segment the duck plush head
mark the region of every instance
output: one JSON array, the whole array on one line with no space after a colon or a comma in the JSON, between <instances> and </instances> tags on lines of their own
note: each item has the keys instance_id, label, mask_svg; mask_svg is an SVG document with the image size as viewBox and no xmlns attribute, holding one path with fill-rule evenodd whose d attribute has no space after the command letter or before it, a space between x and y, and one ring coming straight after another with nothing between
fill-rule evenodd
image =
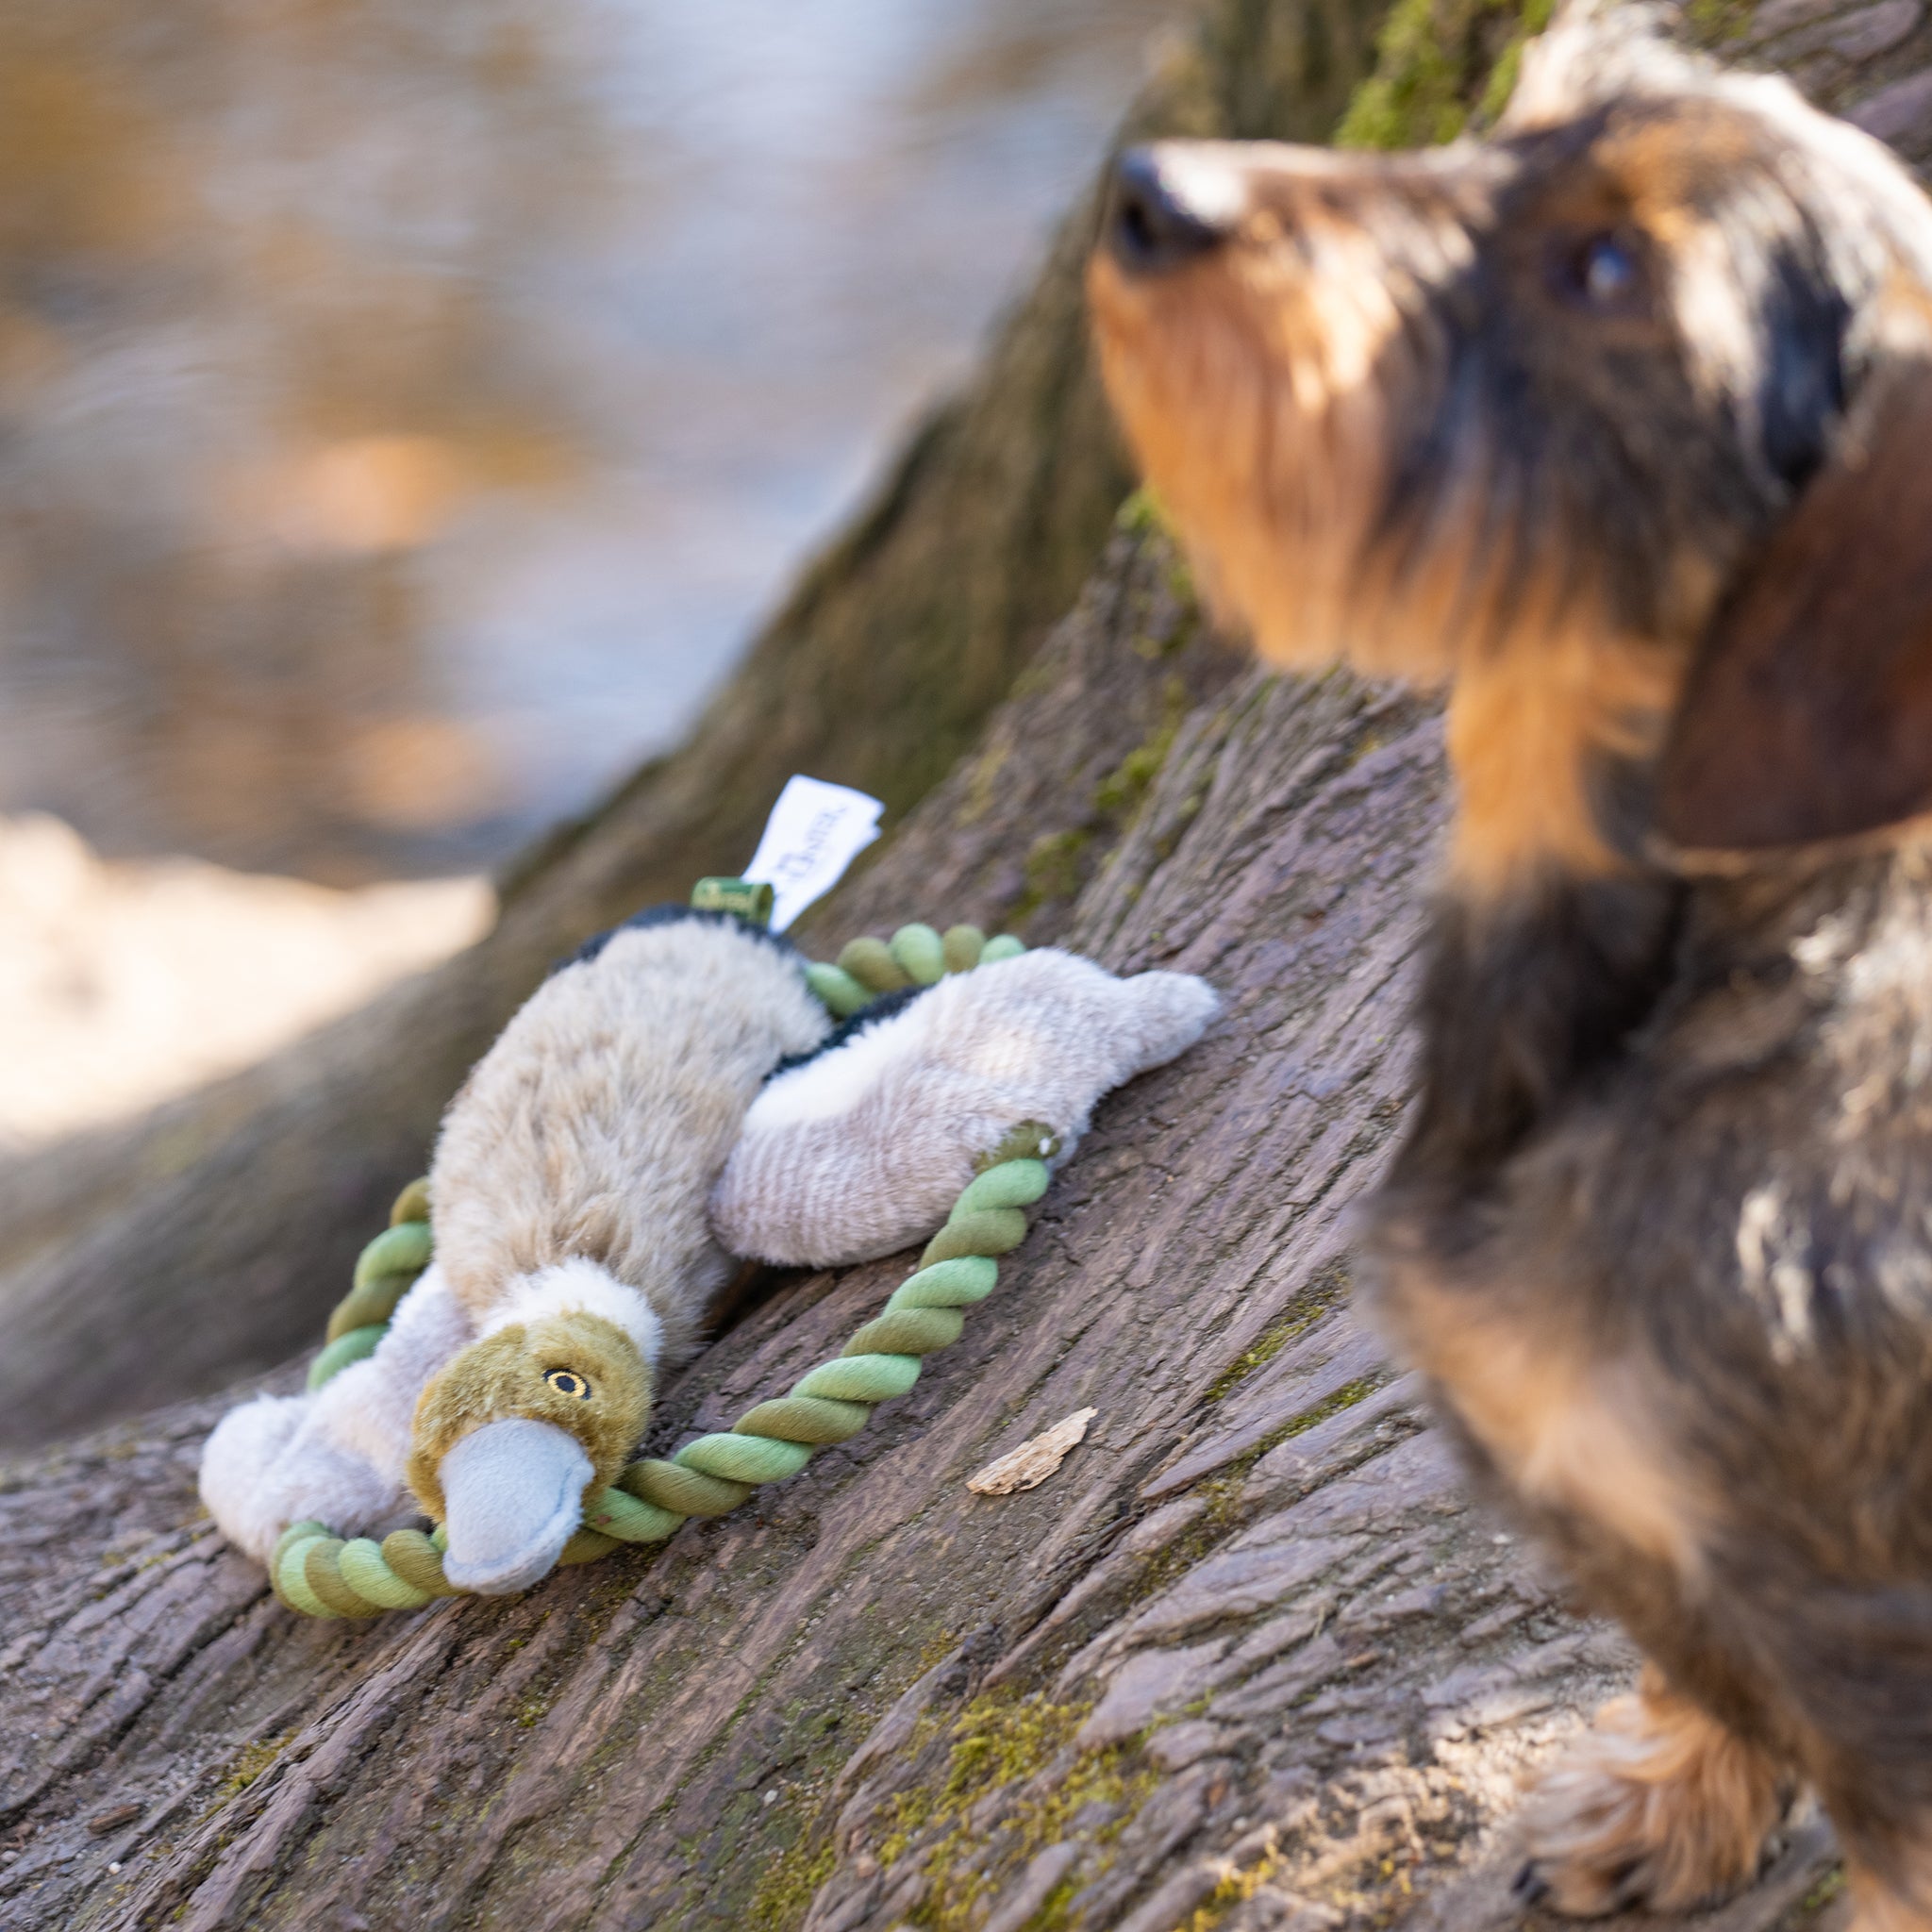
<instances>
[{"instance_id":1,"label":"duck plush head","mask_svg":"<svg viewBox=\"0 0 1932 1932\"><path fill-rule=\"evenodd\" d=\"M463 1350L425 1387L417 1409L406 1478L425 1513L444 1525L449 1546L443 1566L451 1583L482 1594L522 1590L548 1572L581 1522L586 1504L615 1480L644 1431L650 1410L651 1367L634 1336L607 1316L578 1307L526 1322L512 1319Z\"/></svg>"}]
</instances>

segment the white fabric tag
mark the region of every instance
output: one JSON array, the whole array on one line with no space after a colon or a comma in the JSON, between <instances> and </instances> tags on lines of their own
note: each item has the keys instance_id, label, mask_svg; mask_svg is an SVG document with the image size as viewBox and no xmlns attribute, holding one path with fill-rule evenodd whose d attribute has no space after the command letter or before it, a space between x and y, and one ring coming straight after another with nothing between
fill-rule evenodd
<instances>
[{"instance_id":1,"label":"white fabric tag","mask_svg":"<svg viewBox=\"0 0 1932 1932\"><path fill-rule=\"evenodd\" d=\"M882 803L858 791L796 774L789 779L773 808L754 858L741 875L752 883L771 883L775 893L771 930L782 931L837 882L857 854L877 838Z\"/></svg>"}]
</instances>

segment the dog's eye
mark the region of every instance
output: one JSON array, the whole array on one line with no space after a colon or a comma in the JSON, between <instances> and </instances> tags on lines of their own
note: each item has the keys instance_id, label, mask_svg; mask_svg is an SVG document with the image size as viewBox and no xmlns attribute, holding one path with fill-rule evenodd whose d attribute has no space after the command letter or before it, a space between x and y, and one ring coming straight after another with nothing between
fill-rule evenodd
<instances>
[{"instance_id":1,"label":"dog's eye","mask_svg":"<svg viewBox=\"0 0 1932 1932\"><path fill-rule=\"evenodd\" d=\"M590 1400L592 1391L589 1381L575 1372L561 1367L546 1372L544 1379L548 1385L565 1396L582 1400Z\"/></svg>"},{"instance_id":2,"label":"dog's eye","mask_svg":"<svg viewBox=\"0 0 1932 1932\"><path fill-rule=\"evenodd\" d=\"M1573 304L1604 313L1631 312L1642 299L1642 275L1637 250L1626 238L1613 231L1594 233L1558 251L1553 275L1559 292Z\"/></svg>"}]
</instances>

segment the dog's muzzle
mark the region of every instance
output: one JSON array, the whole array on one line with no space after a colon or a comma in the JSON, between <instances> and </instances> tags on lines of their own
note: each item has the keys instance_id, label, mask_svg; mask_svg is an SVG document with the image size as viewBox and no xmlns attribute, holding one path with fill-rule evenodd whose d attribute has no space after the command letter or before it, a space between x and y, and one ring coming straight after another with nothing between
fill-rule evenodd
<instances>
[{"instance_id":1,"label":"dog's muzzle","mask_svg":"<svg viewBox=\"0 0 1932 1932\"><path fill-rule=\"evenodd\" d=\"M1104 227L1107 247L1121 270L1138 275L1165 274L1213 251L1236 230L1246 208L1246 188L1238 173L1203 158L1194 144L1169 142L1130 148L1119 158L1113 173Z\"/></svg>"}]
</instances>

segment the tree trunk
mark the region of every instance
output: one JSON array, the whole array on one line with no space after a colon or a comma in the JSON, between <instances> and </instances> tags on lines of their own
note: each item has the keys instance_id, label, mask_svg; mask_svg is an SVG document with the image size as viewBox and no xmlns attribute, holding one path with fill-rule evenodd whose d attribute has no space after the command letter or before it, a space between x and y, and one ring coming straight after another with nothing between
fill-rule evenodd
<instances>
[{"instance_id":1,"label":"tree trunk","mask_svg":"<svg viewBox=\"0 0 1932 1932\"><path fill-rule=\"evenodd\" d=\"M192 1471L217 1402L189 1404L11 1467L0 1491L0 1927L754 1929L758 1932L1235 1932L1414 1922L1457 1932L1513 1924L1506 1823L1517 1776L1630 1668L1621 1639L1568 1618L1524 1552L1469 1507L1441 1440L1348 1309L1348 1208L1377 1175L1407 1101L1409 963L1443 806L1439 725L1428 704L1347 679L1272 680L1248 671L1201 626L1158 534L1130 528L974 749L807 938L938 914L1062 939L1114 967L1200 971L1227 995L1227 1012L1195 1051L1110 1099L962 1339L862 1433L734 1514L555 1577L516 1602L464 1600L360 1626L295 1620L194 1513ZM659 1401L653 1449L723 1424L838 1346L910 1262L774 1278ZM1837 1909L1828 1836L1802 1823L1764 1882L1704 1924L1801 1932ZM1854 73L1829 43L1872 31L1868 15L1779 9L1786 29L1841 63L1813 84L1909 102L1925 31ZM998 1499L964 1488L981 1463L1082 1407L1099 1410L1089 1439L1041 1488ZM240 1157L182 1188L244 1189L252 1169ZM214 1301L181 1304L169 1319L214 1320ZM1383 73L1414 54L1416 21Z\"/></svg>"},{"instance_id":2,"label":"tree trunk","mask_svg":"<svg viewBox=\"0 0 1932 1932\"><path fill-rule=\"evenodd\" d=\"M216 1403L186 1407L18 1467L4 1500L7 1863L0 1866L0 1924L27 1926L682 1928L1175 1927L1225 1903L1236 1924L1382 1917L1412 1889L1492 1894L1483 1857L1510 1774L1623 1666L1615 1641L1565 1624L1513 1547L1469 1522L1442 1447L1347 1311L1346 1208L1379 1170L1408 1086L1404 1019L1423 869L1442 814L1438 725L1426 705L1348 680L1273 681L1243 670L1194 620L1158 537L1127 535L1023 691L851 899L891 919L910 910L1027 924L1124 969L1161 963L1208 974L1229 1005L1201 1047L1111 1100L965 1337L860 1436L736 1514L555 1577L519 1602L463 1601L363 1626L298 1623L193 1512L192 1467ZM779 1280L665 1394L653 1431L660 1450L787 1385L879 1306L907 1261ZM963 1483L987 1459L1090 1404L1099 1418L1058 1474L1032 1492L982 1499Z\"/></svg>"}]
</instances>

